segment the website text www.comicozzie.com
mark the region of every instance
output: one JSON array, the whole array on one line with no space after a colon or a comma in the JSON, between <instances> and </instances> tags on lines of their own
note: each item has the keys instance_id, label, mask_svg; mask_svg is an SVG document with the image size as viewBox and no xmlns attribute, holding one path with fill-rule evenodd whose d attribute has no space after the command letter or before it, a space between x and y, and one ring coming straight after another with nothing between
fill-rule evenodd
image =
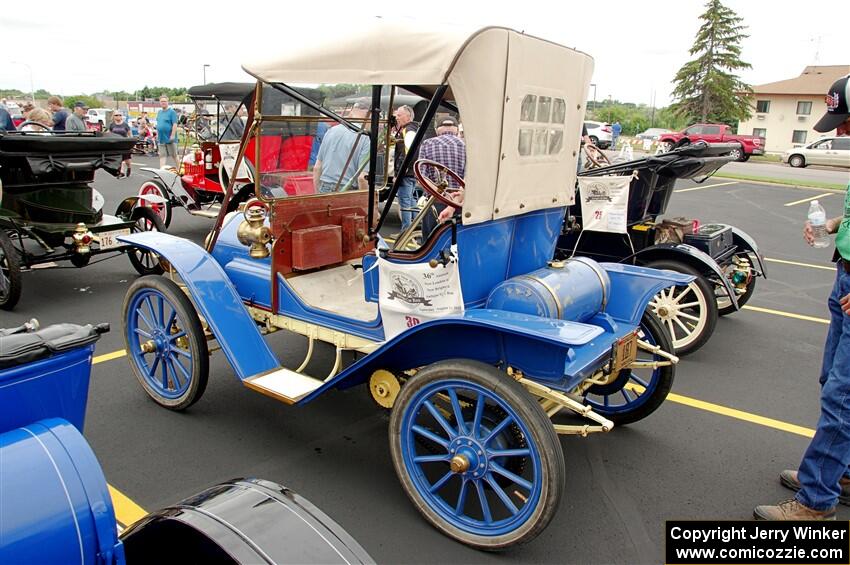
<instances>
[{"instance_id":1,"label":"website text www.comicozzie.com","mask_svg":"<svg viewBox=\"0 0 850 565\"><path fill-rule=\"evenodd\" d=\"M767 564L771 563L794 564L850 564L850 522L742 522L667 521L666 526L666 563L670 565L681 564L719 564L724 563L747 564Z\"/></svg>"}]
</instances>

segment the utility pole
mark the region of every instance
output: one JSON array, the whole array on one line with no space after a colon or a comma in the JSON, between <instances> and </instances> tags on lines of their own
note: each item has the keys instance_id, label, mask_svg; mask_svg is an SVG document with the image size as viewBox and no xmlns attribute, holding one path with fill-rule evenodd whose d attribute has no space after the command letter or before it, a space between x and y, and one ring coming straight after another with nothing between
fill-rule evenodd
<instances>
[{"instance_id":1,"label":"utility pole","mask_svg":"<svg viewBox=\"0 0 850 565\"><path fill-rule=\"evenodd\" d=\"M654 127L654 121L656 101L656 93L654 87L651 92L651 120L650 127Z\"/></svg>"},{"instance_id":2,"label":"utility pole","mask_svg":"<svg viewBox=\"0 0 850 565\"><path fill-rule=\"evenodd\" d=\"M597 86L595 83L591 83L590 86L593 87L593 106L594 112L596 109L596 90Z\"/></svg>"},{"instance_id":3,"label":"utility pole","mask_svg":"<svg viewBox=\"0 0 850 565\"><path fill-rule=\"evenodd\" d=\"M206 69L212 65L208 64L203 64L203 84L206 84Z\"/></svg>"}]
</instances>

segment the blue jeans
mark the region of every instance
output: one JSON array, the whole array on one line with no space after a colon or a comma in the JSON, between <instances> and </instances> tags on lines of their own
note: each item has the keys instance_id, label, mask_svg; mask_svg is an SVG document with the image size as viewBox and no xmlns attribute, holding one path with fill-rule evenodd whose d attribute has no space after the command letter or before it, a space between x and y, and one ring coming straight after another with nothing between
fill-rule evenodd
<instances>
[{"instance_id":1,"label":"blue jeans","mask_svg":"<svg viewBox=\"0 0 850 565\"><path fill-rule=\"evenodd\" d=\"M834 507L841 491L839 480L844 476L850 476L848 469L850 462L850 315L844 314L839 303L840 298L850 293L850 274L845 272L843 262L839 260L835 285L829 298L830 322L824 353L821 375L821 413L815 435L805 453L799 468L798 477L802 487L795 497L798 501L808 507L818 510L826 510Z\"/></svg>"},{"instance_id":2,"label":"blue jeans","mask_svg":"<svg viewBox=\"0 0 850 565\"><path fill-rule=\"evenodd\" d=\"M416 184L415 177L410 176L406 176L401 179L398 190L398 200L401 211L401 226L403 231L411 223L415 215L415 211L416 203L414 197L414 191Z\"/></svg>"}]
</instances>

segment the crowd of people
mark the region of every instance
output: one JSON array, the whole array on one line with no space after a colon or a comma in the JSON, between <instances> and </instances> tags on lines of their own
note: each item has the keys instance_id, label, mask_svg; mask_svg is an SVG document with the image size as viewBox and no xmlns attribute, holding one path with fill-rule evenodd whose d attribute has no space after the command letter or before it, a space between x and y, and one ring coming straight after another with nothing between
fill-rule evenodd
<instances>
[{"instance_id":1,"label":"crowd of people","mask_svg":"<svg viewBox=\"0 0 850 565\"><path fill-rule=\"evenodd\" d=\"M169 105L168 97L162 96L159 101L160 109L153 123L148 117L148 112L142 112L132 125L123 110L114 110L110 123L104 128L107 133L124 137L136 137L144 152L149 155L160 155L160 166L164 168L169 160L177 167L177 135L178 113ZM90 130L87 119L88 107L84 102L77 101L70 110L65 108L63 100L58 96L50 96L47 100L47 109L39 107L30 102L26 102L20 107L23 120L17 127L4 101L0 105L0 131L55 132L84 132ZM129 176L131 172L131 163L130 154L126 154L120 176Z\"/></svg>"},{"instance_id":2,"label":"crowd of people","mask_svg":"<svg viewBox=\"0 0 850 565\"><path fill-rule=\"evenodd\" d=\"M435 125L436 135L424 140L418 148L413 146L413 141L422 126L415 118L414 108L403 104L393 112L392 126L393 142L393 173L399 177L397 195L400 211L402 232L409 227L419 210L416 195L421 191L411 166L403 168L405 160L410 152L414 152L409 164L420 158L434 162L450 169L462 179L465 175L466 161L466 148L457 119L451 115L437 121ZM365 189L367 185L366 166L369 155L369 138L362 132L357 132L345 127L326 127L315 136L310 162L316 193L331 193L355 187ZM437 203L432 209L433 217L426 217L423 221L423 233L427 233L437 222L446 220L454 213L454 209ZM365 100L355 102L348 112L346 117L358 123L366 123L370 116L370 104ZM455 179L448 177L446 181L448 185L447 198L459 204L463 204L463 189ZM427 170L426 174L438 180L436 171Z\"/></svg>"}]
</instances>

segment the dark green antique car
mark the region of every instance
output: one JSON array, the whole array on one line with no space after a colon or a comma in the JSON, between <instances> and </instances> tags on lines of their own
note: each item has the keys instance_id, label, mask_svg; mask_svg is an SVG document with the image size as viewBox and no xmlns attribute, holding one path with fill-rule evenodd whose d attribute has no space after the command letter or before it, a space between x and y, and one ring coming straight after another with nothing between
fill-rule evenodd
<instances>
[{"instance_id":1,"label":"dark green antique car","mask_svg":"<svg viewBox=\"0 0 850 565\"><path fill-rule=\"evenodd\" d=\"M160 218L148 208L137 205L139 197L130 197L121 202L114 215L103 214L104 197L91 186L97 169L102 169L117 177L123 154L130 153L135 140L92 132L0 132L0 309L11 310L21 297L22 273L36 266L67 260L77 267L87 266L94 255L127 253L130 261L140 274L162 273L157 255L119 242L117 236L142 231L165 231Z\"/></svg>"}]
</instances>

